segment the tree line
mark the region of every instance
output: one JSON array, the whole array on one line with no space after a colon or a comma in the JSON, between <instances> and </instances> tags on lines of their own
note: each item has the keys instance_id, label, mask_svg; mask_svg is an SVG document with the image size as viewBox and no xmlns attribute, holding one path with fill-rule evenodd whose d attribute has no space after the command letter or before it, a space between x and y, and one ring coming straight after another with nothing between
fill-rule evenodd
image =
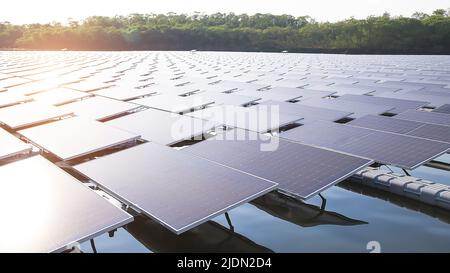
<instances>
[{"instance_id":1,"label":"tree line","mask_svg":"<svg viewBox=\"0 0 450 273\"><path fill-rule=\"evenodd\" d=\"M386 13L380 16L371 16L365 19L352 18L337 22L317 22L309 16L296 17L289 15L258 14L252 15L227 13L218 13L209 15L197 13L191 15L170 13L166 14L133 14L126 16L116 16L112 17L98 16L89 17L82 21L69 20L65 23L15 25L8 22L0 22L0 48L9 49L57 50L65 49L72 50L193 50L259 51L320 52L349 53L450 54L450 10L439 9L430 14L416 12L410 17L394 17Z\"/></svg>"}]
</instances>

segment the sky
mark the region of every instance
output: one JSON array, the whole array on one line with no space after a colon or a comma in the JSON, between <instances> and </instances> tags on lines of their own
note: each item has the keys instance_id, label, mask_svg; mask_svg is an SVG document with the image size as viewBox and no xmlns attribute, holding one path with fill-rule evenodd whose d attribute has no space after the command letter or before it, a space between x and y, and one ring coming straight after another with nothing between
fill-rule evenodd
<instances>
[{"instance_id":1,"label":"sky","mask_svg":"<svg viewBox=\"0 0 450 273\"><path fill-rule=\"evenodd\" d=\"M365 18L371 15L380 15L387 11L392 15L400 15L409 16L416 11L430 13L434 10L440 8L446 9L450 7L450 0L228 0L224 1L214 0L69 0L17 0L7 1L3 0L0 10L0 21L7 21L18 24L31 23L45 23L56 21L64 23L70 18L78 20L94 15L112 16L117 15L126 15L132 13L164 13L171 12L192 14L194 12L201 12L209 14L217 12L228 12L253 14L257 13L290 14L296 16L309 15L319 21L336 21L348 18L352 16L356 18Z\"/></svg>"}]
</instances>

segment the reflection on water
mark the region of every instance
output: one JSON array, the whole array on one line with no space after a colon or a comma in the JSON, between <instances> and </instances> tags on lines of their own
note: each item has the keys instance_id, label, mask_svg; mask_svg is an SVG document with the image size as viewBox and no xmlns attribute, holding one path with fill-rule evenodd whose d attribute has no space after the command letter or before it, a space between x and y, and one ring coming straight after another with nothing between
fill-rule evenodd
<instances>
[{"instance_id":1,"label":"reflection on water","mask_svg":"<svg viewBox=\"0 0 450 273\"><path fill-rule=\"evenodd\" d=\"M209 252L230 253L268 253L273 251L263 246L259 245L245 237L224 227L221 225L212 221L209 221L178 236L161 225L147 218L141 217L136 217L135 221L126 226L126 230L140 242L152 251L165 253L172 252L198 252L205 253Z\"/></svg>"},{"instance_id":2,"label":"reflection on water","mask_svg":"<svg viewBox=\"0 0 450 273\"><path fill-rule=\"evenodd\" d=\"M274 192L273 193L267 194L251 202L253 204L258 208L268 213L273 216L289 222L293 223L302 227L313 227L319 225L335 225L348 226L366 224L368 223L366 222L350 218L332 211L327 211L326 208L304 203L296 199Z\"/></svg>"},{"instance_id":3,"label":"reflection on water","mask_svg":"<svg viewBox=\"0 0 450 273\"><path fill-rule=\"evenodd\" d=\"M416 211L430 216L440 220L441 221L450 224L450 215L449 211L441 208L422 203L418 201L408 198L384 191L348 181L341 182L338 186L351 191L363 195L377 198L407 209Z\"/></svg>"}]
</instances>

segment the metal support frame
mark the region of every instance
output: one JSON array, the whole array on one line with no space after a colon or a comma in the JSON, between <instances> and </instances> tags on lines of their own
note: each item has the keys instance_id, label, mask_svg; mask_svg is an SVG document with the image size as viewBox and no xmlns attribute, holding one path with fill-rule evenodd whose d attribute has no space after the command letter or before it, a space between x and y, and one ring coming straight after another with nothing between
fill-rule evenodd
<instances>
[{"instance_id":1,"label":"metal support frame","mask_svg":"<svg viewBox=\"0 0 450 273\"><path fill-rule=\"evenodd\" d=\"M93 251L93 253L97 253L97 250L95 244L94 239L90 239L90 243Z\"/></svg>"},{"instance_id":2,"label":"metal support frame","mask_svg":"<svg viewBox=\"0 0 450 273\"><path fill-rule=\"evenodd\" d=\"M229 227L232 232L234 232L234 226L232 224L231 219L228 213L229 212L225 212L225 216L228 223Z\"/></svg>"},{"instance_id":3,"label":"metal support frame","mask_svg":"<svg viewBox=\"0 0 450 273\"><path fill-rule=\"evenodd\" d=\"M403 167L402 169L403 171L407 176L411 176Z\"/></svg>"}]
</instances>

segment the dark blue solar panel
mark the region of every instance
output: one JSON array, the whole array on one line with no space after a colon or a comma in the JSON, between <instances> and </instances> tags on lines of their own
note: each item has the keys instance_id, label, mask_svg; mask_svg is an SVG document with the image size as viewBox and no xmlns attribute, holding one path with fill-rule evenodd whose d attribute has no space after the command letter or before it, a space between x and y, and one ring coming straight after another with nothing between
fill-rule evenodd
<instances>
[{"instance_id":1,"label":"dark blue solar panel","mask_svg":"<svg viewBox=\"0 0 450 273\"><path fill-rule=\"evenodd\" d=\"M279 183L279 188L283 191L304 199L308 198L330 186L341 181L372 162L371 160L295 143L276 138L270 138L271 142L264 141L256 139L250 132L238 134L242 138L236 138L234 134L243 130L234 130L223 135L219 135L216 139L204 141L186 148L185 151L230 167L238 169L247 173ZM272 143L274 149L270 151L261 150L267 143ZM225 141L221 139L225 136ZM230 138L231 134L235 137Z\"/></svg>"},{"instance_id":2,"label":"dark blue solar panel","mask_svg":"<svg viewBox=\"0 0 450 273\"><path fill-rule=\"evenodd\" d=\"M424 125L424 123L406 120L397 119L383 116L368 115L354 120L346 124L350 125L365 128L383 131L402 134L405 134Z\"/></svg>"},{"instance_id":3,"label":"dark blue solar panel","mask_svg":"<svg viewBox=\"0 0 450 273\"><path fill-rule=\"evenodd\" d=\"M450 148L450 144L413 137L385 132L378 131L346 125L338 124L330 122L320 121L295 128L285 132L282 132L280 136L287 139L313 145L316 145L372 159L378 162L386 164L390 164L409 169L413 169L430 160L446 152Z\"/></svg>"},{"instance_id":4,"label":"dark blue solar panel","mask_svg":"<svg viewBox=\"0 0 450 273\"><path fill-rule=\"evenodd\" d=\"M395 118L410 120L416 121L441 125L450 126L450 115L444 113L434 112L428 112L420 111L410 110L395 116Z\"/></svg>"},{"instance_id":5,"label":"dark blue solar panel","mask_svg":"<svg viewBox=\"0 0 450 273\"><path fill-rule=\"evenodd\" d=\"M419 108L428 104L428 102L403 99L380 97L360 95L355 95L347 94L338 98L341 99L352 101L369 103L386 106L390 107L394 107L394 109L388 111L391 113L397 114L403 112L407 110L413 109L414 110Z\"/></svg>"},{"instance_id":6,"label":"dark blue solar panel","mask_svg":"<svg viewBox=\"0 0 450 273\"><path fill-rule=\"evenodd\" d=\"M447 104L443 105L433 110L433 112L437 112L442 113L450 114L450 104Z\"/></svg>"}]
</instances>

